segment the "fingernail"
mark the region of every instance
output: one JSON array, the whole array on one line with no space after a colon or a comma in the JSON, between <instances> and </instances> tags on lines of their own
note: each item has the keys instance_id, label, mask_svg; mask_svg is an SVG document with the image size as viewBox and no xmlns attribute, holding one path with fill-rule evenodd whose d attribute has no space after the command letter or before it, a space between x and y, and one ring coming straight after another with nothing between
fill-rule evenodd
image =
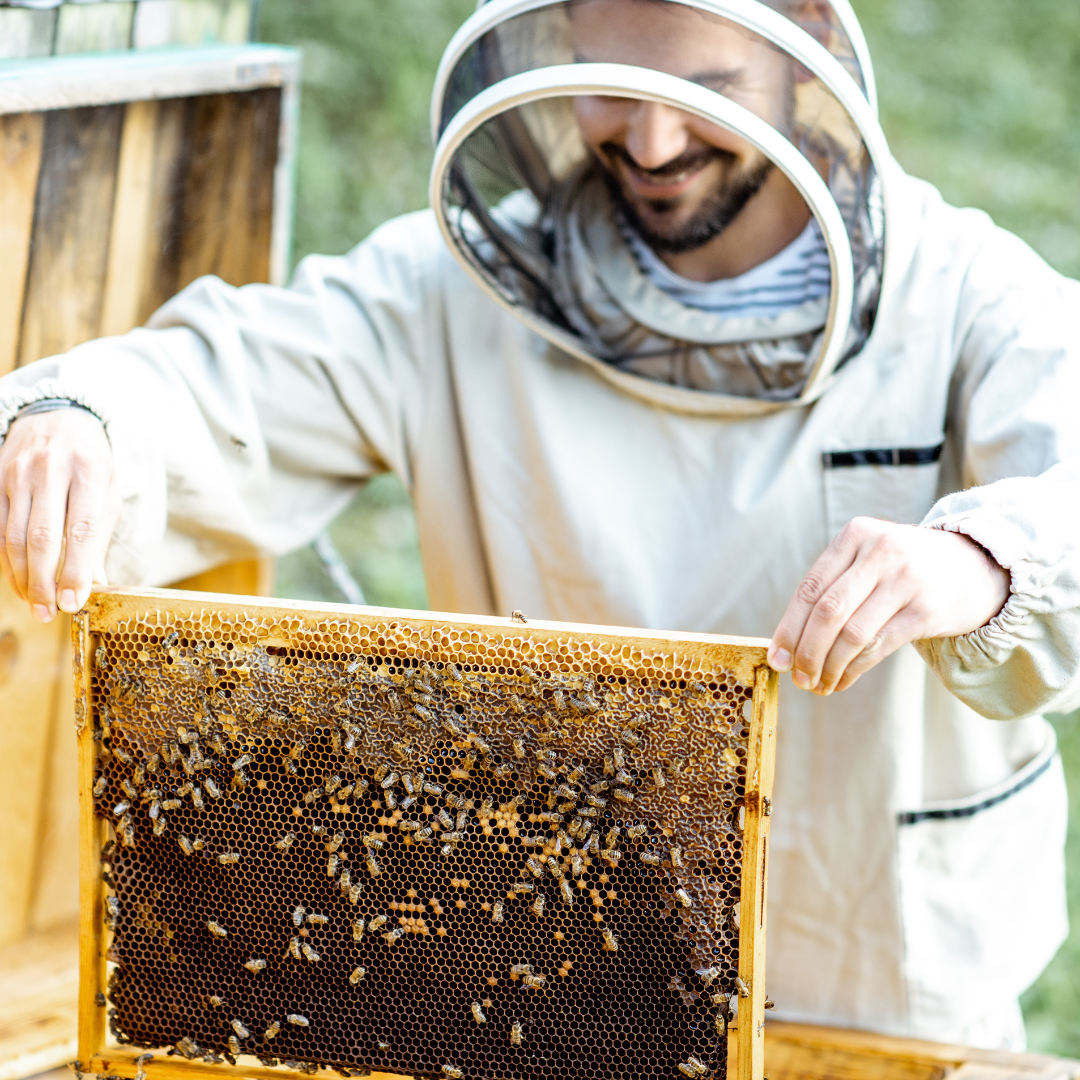
<instances>
[{"instance_id":1,"label":"fingernail","mask_svg":"<svg viewBox=\"0 0 1080 1080\"><path fill-rule=\"evenodd\" d=\"M48 605L39 605L32 606L32 613L35 620L41 623L46 623L51 622L54 616L53 610Z\"/></svg>"},{"instance_id":2,"label":"fingernail","mask_svg":"<svg viewBox=\"0 0 1080 1080\"><path fill-rule=\"evenodd\" d=\"M809 690L811 685L809 675L796 668L792 673L792 680L798 688L805 690Z\"/></svg>"},{"instance_id":3,"label":"fingernail","mask_svg":"<svg viewBox=\"0 0 1080 1080\"><path fill-rule=\"evenodd\" d=\"M71 589L65 589L60 592L58 600L58 607L63 611L69 613L75 613L78 609L78 601L75 591Z\"/></svg>"},{"instance_id":4,"label":"fingernail","mask_svg":"<svg viewBox=\"0 0 1080 1080\"><path fill-rule=\"evenodd\" d=\"M790 653L786 650L780 647L770 647L768 654L768 660L771 667L778 672L787 672L790 668L792 659Z\"/></svg>"}]
</instances>

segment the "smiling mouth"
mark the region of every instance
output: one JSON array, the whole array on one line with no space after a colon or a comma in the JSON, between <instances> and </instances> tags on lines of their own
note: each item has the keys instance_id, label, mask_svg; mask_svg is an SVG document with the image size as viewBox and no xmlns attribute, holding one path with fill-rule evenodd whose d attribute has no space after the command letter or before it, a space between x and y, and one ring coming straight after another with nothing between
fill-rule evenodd
<instances>
[{"instance_id":1,"label":"smiling mouth","mask_svg":"<svg viewBox=\"0 0 1080 1080\"><path fill-rule=\"evenodd\" d=\"M715 147L711 147L684 154L655 169L643 169L624 147L609 142L601 148L616 167L614 171L622 173L627 183L636 194L650 200L667 200L676 199L689 191L709 165L718 160L733 159L734 155Z\"/></svg>"}]
</instances>

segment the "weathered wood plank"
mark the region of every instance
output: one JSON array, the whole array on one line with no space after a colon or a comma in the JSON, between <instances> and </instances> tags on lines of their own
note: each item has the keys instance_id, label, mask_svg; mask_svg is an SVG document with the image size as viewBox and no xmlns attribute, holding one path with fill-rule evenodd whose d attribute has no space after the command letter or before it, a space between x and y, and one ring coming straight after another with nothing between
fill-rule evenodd
<instances>
[{"instance_id":1,"label":"weathered wood plank","mask_svg":"<svg viewBox=\"0 0 1080 1080\"><path fill-rule=\"evenodd\" d=\"M20 365L64 351L99 335L124 109L122 105L60 110L46 114L45 131L19 354Z\"/></svg>"},{"instance_id":2,"label":"weathered wood plank","mask_svg":"<svg viewBox=\"0 0 1080 1080\"><path fill-rule=\"evenodd\" d=\"M0 251L5 252L0 264L0 377L16 367L18 343L28 265L36 195L42 154L44 119L40 112L0 116Z\"/></svg>"}]
</instances>

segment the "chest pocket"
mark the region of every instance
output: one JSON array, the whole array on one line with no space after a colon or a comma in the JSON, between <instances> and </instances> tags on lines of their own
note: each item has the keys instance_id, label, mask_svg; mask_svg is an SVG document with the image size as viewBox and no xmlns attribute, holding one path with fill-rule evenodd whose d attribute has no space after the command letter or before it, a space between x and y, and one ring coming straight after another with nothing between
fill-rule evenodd
<instances>
[{"instance_id":1,"label":"chest pocket","mask_svg":"<svg viewBox=\"0 0 1080 1080\"><path fill-rule=\"evenodd\" d=\"M936 500L943 442L933 446L910 448L882 448L826 451L822 454L827 523L831 541L853 517L864 516L905 524L916 524L923 519Z\"/></svg>"}]
</instances>

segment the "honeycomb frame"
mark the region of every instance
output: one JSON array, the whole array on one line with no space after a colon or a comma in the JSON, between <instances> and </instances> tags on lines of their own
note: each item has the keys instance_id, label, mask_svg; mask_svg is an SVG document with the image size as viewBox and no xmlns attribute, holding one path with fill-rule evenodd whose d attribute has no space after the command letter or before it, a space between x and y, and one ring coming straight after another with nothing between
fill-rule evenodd
<instances>
[{"instance_id":1,"label":"honeycomb frame","mask_svg":"<svg viewBox=\"0 0 1080 1080\"><path fill-rule=\"evenodd\" d=\"M247 1077L263 1080L292 1073L514 1080L627 1075L762 1080L767 846L776 731L777 677L767 666L764 640L230 597L163 590L101 589L73 621L73 645L80 760L81 950L78 1068L100 1075L145 1078ZM263 905L249 932L286 950L263 950L272 970L237 971L245 957L242 928L219 949L201 903L215 891L234 898L219 918L235 930L255 903ZM339 926L295 929L285 919L298 897L316 892ZM225 1011L196 1011L189 985L228 978ZM323 1030L304 1054L287 1023L297 1000ZM264 1001L295 1049L265 1041L255 1000ZM354 963L365 998L349 1006L341 973ZM380 929L350 943L343 921L361 915ZM315 815L356 828L310 840ZM238 870L254 882L246 891L213 884ZM404 810L406 769L424 809ZM235 1023L260 1044L262 1051L229 1039ZM237 869L216 862L229 846L241 848ZM293 941L331 961L305 964ZM397 825L435 829L423 844ZM535 956L531 979L510 969ZM316 888L311 857L328 860ZM188 1029L164 1014L189 1011ZM397 901L368 903L397 889Z\"/></svg>"}]
</instances>

